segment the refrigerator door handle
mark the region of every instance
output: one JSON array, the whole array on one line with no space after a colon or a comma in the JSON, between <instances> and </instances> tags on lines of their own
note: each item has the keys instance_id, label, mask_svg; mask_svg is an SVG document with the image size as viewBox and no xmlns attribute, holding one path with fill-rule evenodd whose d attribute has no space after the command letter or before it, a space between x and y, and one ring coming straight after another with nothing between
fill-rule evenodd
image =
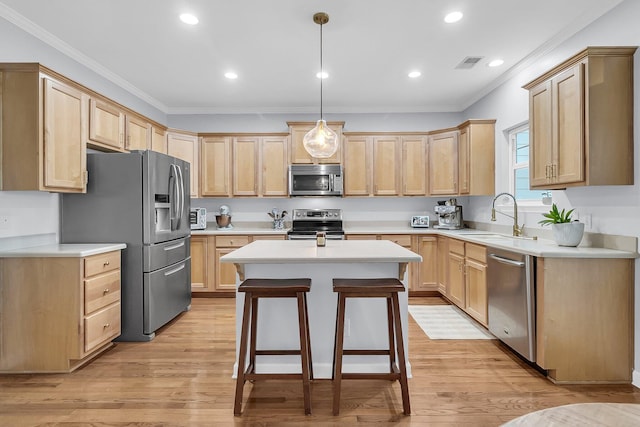
<instances>
[{"instance_id":1,"label":"refrigerator door handle","mask_svg":"<svg viewBox=\"0 0 640 427\"><path fill-rule=\"evenodd\" d=\"M178 187L180 195L179 213L178 218L178 223L177 227L178 229L181 225L184 213L185 201L184 181L181 166L175 165L179 178L179 185Z\"/></svg>"},{"instance_id":2,"label":"refrigerator door handle","mask_svg":"<svg viewBox=\"0 0 640 427\"><path fill-rule=\"evenodd\" d=\"M179 216L179 208L180 204L179 200L180 196L179 189L179 177L176 166L177 165L171 164L170 167L169 185L170 189L170 214L171 230L173 231L178 228Z\"/></svg>"}]
</instances>

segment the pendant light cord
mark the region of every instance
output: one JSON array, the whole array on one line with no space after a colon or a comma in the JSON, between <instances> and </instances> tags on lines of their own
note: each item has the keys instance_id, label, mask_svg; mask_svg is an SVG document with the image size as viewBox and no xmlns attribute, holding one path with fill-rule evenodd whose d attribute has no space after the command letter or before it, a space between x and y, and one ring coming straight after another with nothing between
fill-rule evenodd
<instances>
[{"instance_id":1,"label":"pendant light cord","mask_svg":"<svg viewBox=\"0 0 640 427\"><path fill-rule=\"evenodd\" d=\"M320 78L321 82L320 83L320 109L321 121L323 118L323 82L324 78L323 59L323 25L321 22L320 27L320 67L321 65Z\"/></svg>"}]
</instances>

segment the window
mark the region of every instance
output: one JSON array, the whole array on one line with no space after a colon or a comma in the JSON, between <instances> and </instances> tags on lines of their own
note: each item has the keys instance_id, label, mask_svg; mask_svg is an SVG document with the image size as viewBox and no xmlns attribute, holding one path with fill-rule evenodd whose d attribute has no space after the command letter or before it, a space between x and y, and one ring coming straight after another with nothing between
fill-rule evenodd
<instances>
[{"instance_id":1,"label":"window","mask_svg":"<svg viewBox=\"0 0 640 427\"><path fill-rule=\"evenodd\" d=\"M529 182L529 131L528 124L511 129L508 133L509 136L510 160L510 190L519 202L524 201L528 201L532 204L541 204L543 195L550 196L547 191L531 190Z\"/></svg>"}]
</instances>

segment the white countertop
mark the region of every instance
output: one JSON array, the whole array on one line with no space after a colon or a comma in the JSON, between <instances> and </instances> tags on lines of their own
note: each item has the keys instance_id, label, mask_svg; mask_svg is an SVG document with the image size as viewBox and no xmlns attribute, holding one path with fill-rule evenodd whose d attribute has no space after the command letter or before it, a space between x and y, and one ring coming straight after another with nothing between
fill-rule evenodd
<instances>
[{"instance_id":1,"label":"white countertop","mask_svg":"<svg viewBox=\"0 0 640 427\"><path fill-rule=\"evenodd\" d=\"M39 257L82 257L109 252L117 250L121 250L126 248L126 244L118 243L108 243L104 244L51 244L35 246L3 251L0 251L0 258Z\"/></svg>"},{"instance_id":2,"label":"white countertop","mask_svg":"<svg viewBox=\"0 0 640 427\"><path fill-rule=\"evenodd\" d=\"M221 262L242 264L255 263L277 264L284 263L357 263L369 262L376 263L395 263L418 262L423 261L421 256L390 241L382 240L327 240L325 247L316 247L316 240L262 240L255 241L221 257Z\"/></svg>"}]
</instances>

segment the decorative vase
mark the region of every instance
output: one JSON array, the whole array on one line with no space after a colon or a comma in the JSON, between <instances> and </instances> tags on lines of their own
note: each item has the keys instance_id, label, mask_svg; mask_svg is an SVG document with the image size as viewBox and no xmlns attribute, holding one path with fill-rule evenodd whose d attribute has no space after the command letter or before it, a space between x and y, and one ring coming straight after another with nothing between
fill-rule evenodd
<instances>
[{"instance_id":1,"label":"decorative vase","mask_svg":"<svg viewBox=\"0 0 640 427\"><path fill-rule=\"evenodd\" d=\"M576 247L581 242L584 232L584 223L573 221L574 222L565 223L551 224L555 242L560 246Z\"/></svg>"}]
</instances>

